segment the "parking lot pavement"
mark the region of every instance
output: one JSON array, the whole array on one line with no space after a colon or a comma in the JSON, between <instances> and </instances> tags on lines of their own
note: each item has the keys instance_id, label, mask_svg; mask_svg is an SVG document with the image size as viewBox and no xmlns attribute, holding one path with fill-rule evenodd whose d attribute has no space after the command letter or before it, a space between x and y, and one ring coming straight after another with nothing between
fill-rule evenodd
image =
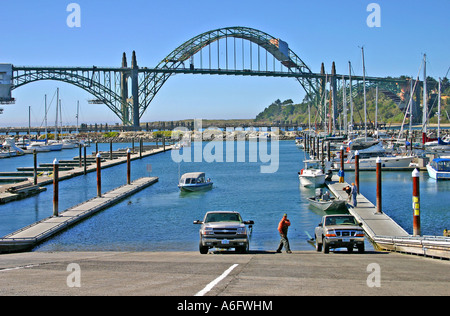
<instances>
[{"instance_id":1,"label":"parking lot pavement","mask_svg":"<svg viewBox=\"0 0 450 316\"><path fill-rule=\"evenodd\" d=\"M291 254L277 254L273 252L253 252L243 255L231 253L217 253L204 255L194 252L37 252L0 255L0 295L110 295L129 296L133 295L184 296L204 295L209 296L243 296L342 295L450 295L450 262L434 259L392 253L370 252L363 254L340 252L325 254L309 251L295 252Z\"/></svg>"}]
</instances>

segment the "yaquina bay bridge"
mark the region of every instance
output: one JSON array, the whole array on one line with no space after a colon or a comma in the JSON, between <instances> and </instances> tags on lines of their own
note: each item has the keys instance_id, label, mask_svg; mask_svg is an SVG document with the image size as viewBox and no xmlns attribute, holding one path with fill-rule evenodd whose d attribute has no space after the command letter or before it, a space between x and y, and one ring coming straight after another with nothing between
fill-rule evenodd
<instances>
[{"instance_id":1,"label":"yaquina bay bridge","mask_svg":"<svg viewBox=\"0 0 450 316\"><path fill-rule=\"evenodd\" d=\"M334 62L330 73L326 75L323 63L320 73L313 73L303 60L289 48L288 44L280 39L258 30L246 27L227 27L206 32L196 36L183 43L169 54L154 68L142 67L138 65L134 50L129 68L125 52L123 54L121 68L91 67L49 67L17 66L10 64L0 64L0 104L10 104L15 102L11 91L24 85L41 80L57 80L78 86L94 96L90 103L104 104L119 117L123 125L132 126L138 130L140 126L140 119L166 81L174 74L190 74L280 77L295 78L304 90L309 101L317 109L322 121L327 122L326 113L328 106L323 100L332 96L334 119L343 111L342 103L336 101L340 90L344 87L353 94L358 89L351 89L360 85L363 80L367 86L377 85L380 91L390 97L399 105L408 101L411 84L411 79L363 77L350 74L344 75L336 74Z\"/></svg>"}]
</instances>

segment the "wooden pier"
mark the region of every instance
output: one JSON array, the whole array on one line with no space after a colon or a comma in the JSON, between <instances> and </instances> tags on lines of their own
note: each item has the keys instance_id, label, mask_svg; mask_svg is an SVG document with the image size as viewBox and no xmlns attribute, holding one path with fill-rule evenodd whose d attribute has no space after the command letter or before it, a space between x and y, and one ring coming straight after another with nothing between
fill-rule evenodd
<instances>
[{"instance_id":1,"label":"wooden pier","mask_svg":"<svg viewBox=\"0 0 450 316\"><path fill-rule=\"evenodd\" d=\"M22 178L19 180L26 180L16 183L0 185L0 204L6 203L26 197L31 195L17 194L9 190L12 186L23 185L33 186L34 167L19 167L17 172L6 172L0 173L0 177L12 179L13 177ZM61 160L59 164L59 181L61 181L87 173L96 171L95 157L95 153L86 157L86 167L84 164L84 157L81 157L81 162L79 156L74 157L73 160ZM127 162L126 150L119 150L112 152L101 152L102 161L101 166L102 169L111 167ZM170 150L174 147L170 145L164 145L160 147L150 146L143 146L141 150L131 153L130 161L142 158ZM39 176L37 178L37 186L40 187L52 184L53 180L52 174L53 164L47 163L41 163L37 170ZM45 188L38 191L34 191L34 193L42 192ZM23 178L28 177L27 180Z\"/></svg>"},{"instance_id":2,"label":"wooden pier","mask_svg":"<svg viewBox=\"0 0 450 316\"><path fill-rule=\"evenodd\" d=\"M43 241L53 236L59 232L102 210L151 185L158 181L158 177L146 177L133 181L128 185L124 185L103 194L99 197L93 198L85 202L70 208L62 212L57 216L53 216L49 217L25 227L17 231L7 235L0 239L0 253L17 252L30 250Z\"/></svg>"}]
</instances>

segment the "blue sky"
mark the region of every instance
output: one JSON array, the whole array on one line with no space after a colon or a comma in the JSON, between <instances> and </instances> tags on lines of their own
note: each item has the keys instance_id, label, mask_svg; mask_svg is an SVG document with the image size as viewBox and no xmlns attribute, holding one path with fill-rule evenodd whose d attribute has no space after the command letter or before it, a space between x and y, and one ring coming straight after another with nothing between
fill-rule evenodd
<instances>
[{"instance_id":1,"label":"blue sky","mask_svg":"<svg viewBox=\"0 0 450 316\"><path fill-rule=\"evenodd\" d=\"M176 1L136 0L121 1L79 0L17 0L1 2L0 23L2 43L0 47L0 63L31 66L120 66L122 53L126 51L130 64L131 52L136 50L139 67L154 67L167 55L185 41L201 33L218 28L232 26L244 26L258 29L287 42L290 48L315 72L319 72L323 61L327 72L335 60L338 73L348 74L348 61L352 62L354 74L362 75L361 46L365 48L366 73L370 76L394 76L403 75L416 76L424 53L428 56L427 74L436 78L444 76L450 66L449 52L450 48L449 23L450 0L419 1L415 0L338 0L305 1L301 0L277 1L255 0L225 1L207 0ZM236 118L253 118L276 99L290 99L300 103L305 94L295 79L255 77L179 75L170 78L163 86L142 118L140 122L196 118L213 119ZM116 123L120 120L104 105L89 105L87 101L91 96L82 89L56 81L42 81L23 86L13 91L17 104L3 106L4 112L0 116L0 126L28 125L28 106L31 106L31 125L42 125L45 93L50 100L58 86L63 106L63 123L75 124L76 104L80 101L80 122ZM67 16L66 7L73 1L81 6L81 28L69 28L66 23ZM369 13L365 10L370 2L379 3L381 10L381 28L369 28L365 22ZM52 113L49 122L55 121Z\"/></svg>"}]
</instances>

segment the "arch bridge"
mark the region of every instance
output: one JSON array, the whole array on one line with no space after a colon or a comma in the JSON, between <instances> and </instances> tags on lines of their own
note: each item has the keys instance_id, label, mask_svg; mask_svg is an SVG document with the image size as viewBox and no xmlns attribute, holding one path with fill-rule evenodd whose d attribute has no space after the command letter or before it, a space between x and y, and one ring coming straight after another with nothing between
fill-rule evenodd
<instances>
[{"instance_id":1,"label":"arch bridge","mask_svg":"<svg viewBox=\"0 0 450 316\"><path fill-rule=\"evenodd\" d=\"M131 125L138 129L140 125L140 119L166 81L174 74L196 74L283 77L295 79L306 93L307 100L315 106L323 120L326 120L326 112L321 105L324 97L329 91L333 91L334 101L339 87L349 87L363 80L362 76L337 75L333 66L330 74L325 74L323 64L321 73L313 73L301 58L291 50L286 42L261 31L246 27L228 27L209 31L198 35L183 43L168 55L154 68L138 67L135 51L132 55L131 67L128 67L126 54L123 53L121 67L43 67L19 66L0 64L0 103L14 103L11 91L29 83L42 80L57 80L78 86L94 96L92 103L104 104L118 116L124 125ZM395 97L401 92L402 87L410 86L407 79L365 77L367 85L375 84L383 86L383 90ZM343 107L336 104L335 118Z\"/></svg>"}]
</instances>

